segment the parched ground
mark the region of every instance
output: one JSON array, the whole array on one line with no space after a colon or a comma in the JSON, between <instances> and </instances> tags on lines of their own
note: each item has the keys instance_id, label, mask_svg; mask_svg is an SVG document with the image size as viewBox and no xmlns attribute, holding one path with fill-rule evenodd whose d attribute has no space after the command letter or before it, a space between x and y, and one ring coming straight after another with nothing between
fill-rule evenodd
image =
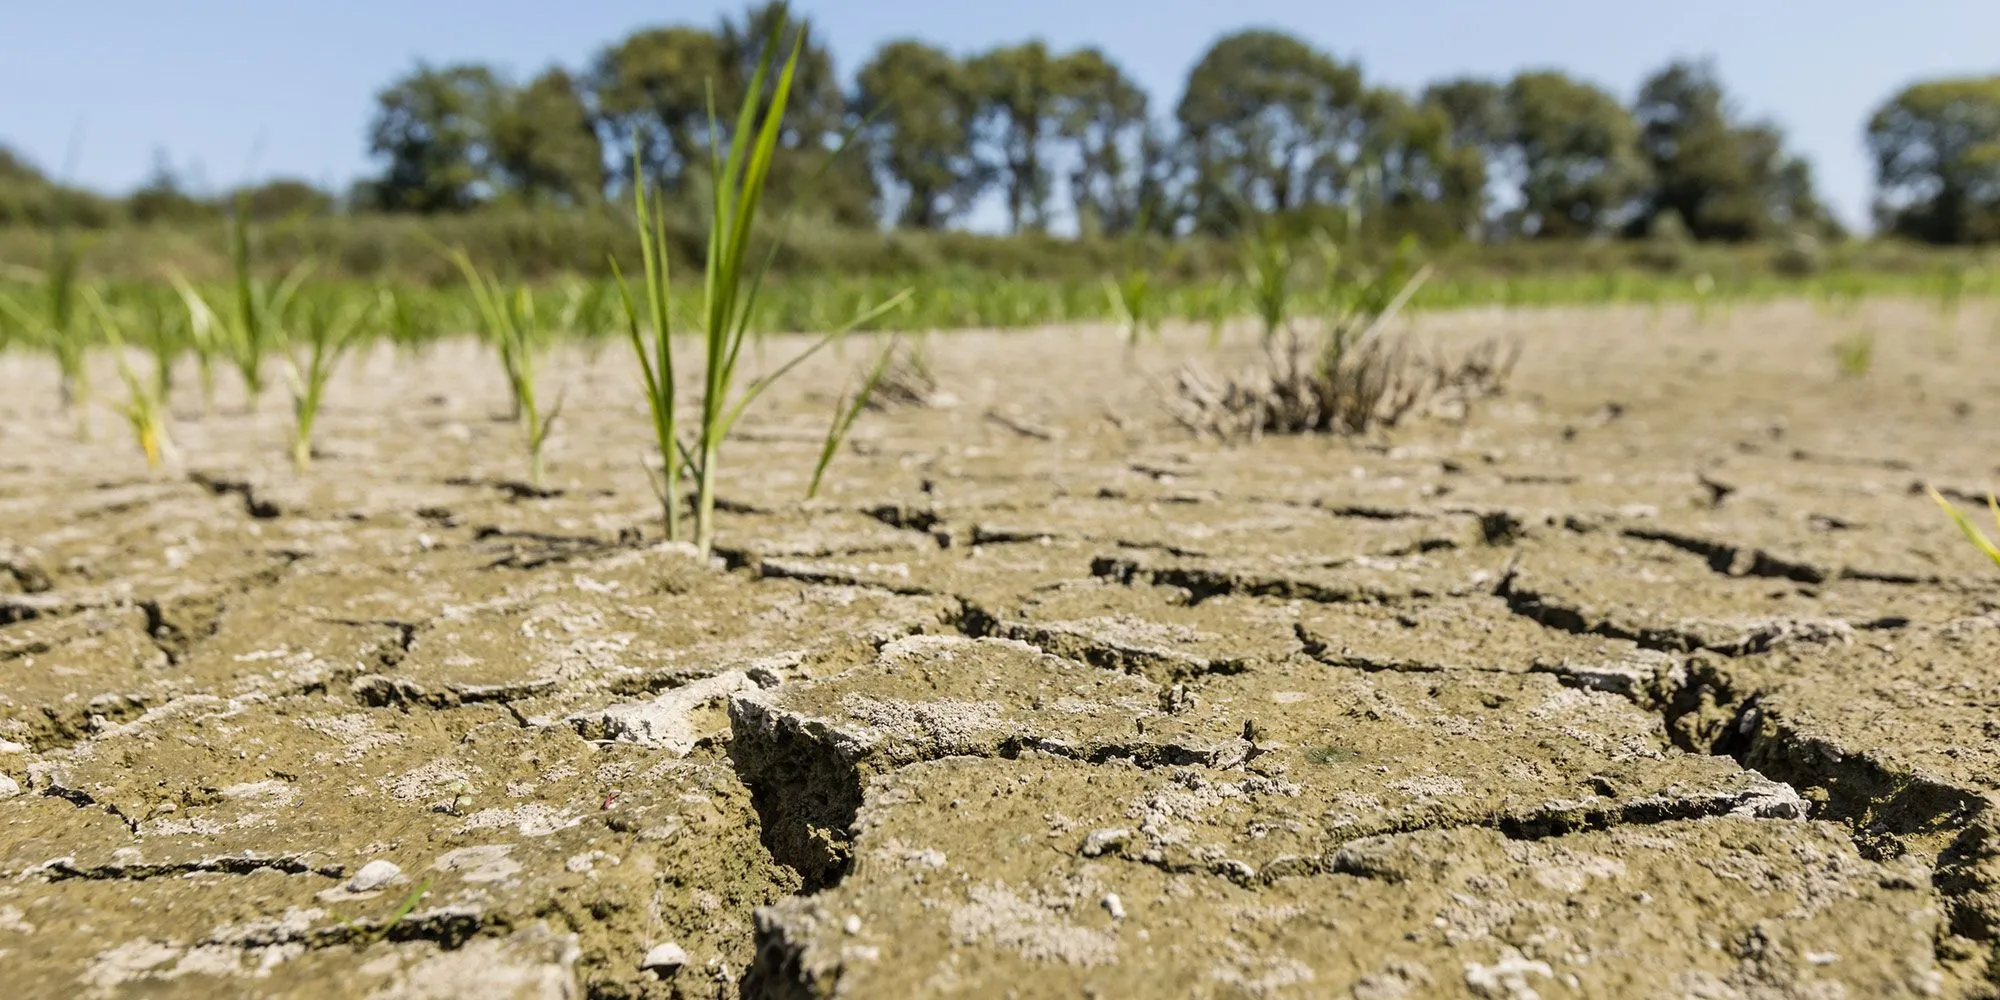
<instances>
[{"instance_id":1,"label":"parched ground","mask_svg":"<svg viewBox=\"0 0 2000 1000\"><path fill-rule=\"evenodd\" d=\"M1130 354L1107 329L935 336L928 345L948 401L866 415L818 501L800 501L834 392L864 364L862 344L806 368L731 444L716 560L664 543L643 466L648 434L625 355L559 354L546 382L567 392L546 495L528 489L495 364L460 341L413 362L383 353L352 363L332 392L315 470L300 478L283 466L284 401L251 412L232 394L204 418L184 372L179 471L148 477L109 410L78 445L42 364L0 358L0 991L9 997L1528 997L1789 998L1994 996L2000 898L2000 572L1959 538L1916 483L1976 499L1995 481L2000 343L1994 315L1889 303L1837 318L1800 303L1741 308L1704 325L1673 311L1469 312L1421 319L1428 342L1517 337L1524 358L1506 395L1360 440L1195 441L1165 410L1184 359L1227 370L1256 356L1242 333L1218 356L1191 330ZM1875 370L1841 379L1831 345L1865 327L1878 335Z\"/></svg>"}]
</instances>

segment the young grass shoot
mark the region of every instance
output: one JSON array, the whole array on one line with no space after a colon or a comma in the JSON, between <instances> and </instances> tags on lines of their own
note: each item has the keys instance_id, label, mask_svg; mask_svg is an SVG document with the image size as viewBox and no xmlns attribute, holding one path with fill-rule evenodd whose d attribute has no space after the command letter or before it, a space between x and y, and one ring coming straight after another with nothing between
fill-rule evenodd
<instances>
[{"instance_id":1,"label":"young grass shoot","mask_svg":"<svg viewBox=\"0 0 2000 1000\"><path fill-rule=\"evenodd\" d=\"M1997 565L2000 565L2000 548L1963 512L1955 506L1933 487L1925 486L1928 494L1945 512L1970 542ZM1996 525L2000 525L2000 501L1989 493L1988 506L1994 517Z\"/></svg>"},{"instance_id":2,"label":"young grass shoot","mask_svg":"<svg viewBox=\"0 0 2000 1000\"><path fill-rule=\"evenodd\" d=\"M545 488L544 447L561 411L562 397L545 411L540 404L537 385L540 357L547 345L531 291L523 283L507 288L497 277L482 273L462 249L453 249L449 254L470 287L488 339L496 347L506 376L515 415L523 429L529 458L529 484L537 490Z\"/></svg>"},{"instance_id":3,"label":"young grass shoot","mask_svg":"<svg viewBox=\"0 0 2000 1000\"><path fill-rule=\"evenodd\" d=\"M313 456L313 434L327 385L340 359L355 342L365 316L365 307L314 300L302 306L299 328L304 344L286 358L286 373L293 404L294 422L291 438L291 455L296 471L303 475L309 470Z\"/></svg>"},{"instance_id":4,"label":"young grass shoot","mask_svg":"<svg viewBox=\"0 0 2000 1000\"><path fill-rule=\"evenodd\" d=\"M781 4L726 142L712 111L709 146L712 201L698 321L702 347L702 395L693 444L685 445L677 436L671 330L667 317L670 301L662 221L651 213L640 184L637 202L653 343L646 342L637 305L619 277L630 339L639 358L666 475L663 497L669 539L679 540L677 470L685 464L695 481L693 543L704 558L712 551L715 505L723 443L750 404L768 388L825 347L906 301L908 290L861 312L843 326L824 334L776 368L743 382L739 365L766 273L783 237L783 226L760 262L752 263L749 251L805 40L803 28L794 32L789 55L779 62L779 49L791 24Z\"/></svg>"},{"instance_id":5,"label":"young grass shoot","mask_svg":"<svg viewBox=\"0 0 2000 1000\"><path fill-rule=\"evenodd\" d=\"M149 471L157 471L173 458L174 452L168 431L168 409L161 381L157 374L151 379L142 376L133 366L127 352L122 320L95 289L86 289L85 296L90 310L109 348L126 391L124 401L107 401L126 421L145 458Z\"/></svg>"},{"instance_id":6,"label":"young grass shoot","mask_svg":"<svg viewBox=\"0 0 2000 1000\"><path fill-rule=\"evenodd\" d=\"M897 355L898 341L891 339L865 376L858 391L851 396L837 400L833 417L830 423L806 493L807 500L816 498L825 473L861 412L868 407L874 394Z\"/></svg>"}]
</instances>

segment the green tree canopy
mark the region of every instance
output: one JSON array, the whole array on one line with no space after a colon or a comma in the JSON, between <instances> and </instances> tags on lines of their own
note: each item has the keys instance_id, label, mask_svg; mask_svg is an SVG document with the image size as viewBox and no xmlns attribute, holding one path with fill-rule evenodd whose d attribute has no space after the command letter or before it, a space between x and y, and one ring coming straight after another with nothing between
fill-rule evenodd
<instances>
[{"instance_id":1,"label":"green tree canopy","mask_svg":"<svg viewBox=\"0 0 2000 1000\"><path fill-rule=\"evenodd\" d=\"M1292 35L1254 29L1226 36L1210 47L1192 71L1176 113L1195 173L1197 225L1212 231L1235 228L1245 207L1281 212L1296 211L1311 202L1339 196L1355 162L1364 118L1364 90L1359 69L1320 52Z\"/></svg>"},{"instance_id":2,"label":"green tree canopy","mask_svg":"<svg viewBox=\"0 0 2000 1000\"><path fill-rule=\"evenodd\" d=\"M854 106L868 123L864 136L877 166L903 189L904 196L897 221L899 225L928 230L940 229L963 216L989 180L974 152L974 120L978 106L964 65L946 52L922 42L903 40L886 43L858 72Z\"/></svg>"},{"instance_id":3,"label":"green tree canopy","mask_svg":"<svg viewBox=\"0 0 2000 1000\"><path fill-rule=\"evenodd\" d=\"M527 204L579 205L594 202L602 196L606 180L604 150L579 83L561 68L550 68L522 88L504 93L491 126L491 153L496 172L511 196Z\"/></svg>"},{"instance_id":4,"label":"green tree canopy","mask_svg":"<svg viewBox=\"0 0 2000 1000\"><path fill-rule=\"evenodd\" d=\"M1148 106L1146 92L1098 48L1085 48L1063 56L1059 69L1061 80L1058 96L1057 131L1074 165L1068 176L1072 206L1080 233L1092 234L1125 232L1138 223L1141 210L1139 190L1148 153L1144 145Z\"/></svg>"},{"instance_id":5,"label":"green tree canopy","mask_svg":"<svg viewBox=\"0 0 2000 1000\"><path fill-rule=\"evenodd\" d=\"M1057 126L1058 103L1067 84L1061 62L1040 39L1018 45L991 50L970 60L968 75L979 101L978 128L988 168L1001 184L1011 231L1019 232L1045 228L1052 180L1047 165L1049 141Z\"/></svg>"},{"instance_id":6,"label":"green tree canopy","mask_svg":"<svg viewBox=\"0 0 2000 1000\"><path fill-rule=\"evenodd\" d=\"M1771 125L1742 125L1734 121L1722 86L1711 63L1675 61L1651 76L1643 85L1633 112L1640 126L1640 143L1653 177L1646 213L1634 223L1643 232L1653 217L1669 210L1677 214L1697 239L1748 240L1775 236L1786 225L1814 222L1823 214L1811 189L1811 175L1792 166L1794 159L1785 152L1781 133Z\"/></svg>"},{"instance_id":7,"label":"green tree canopy","mask_svg":"<svg viewBox=\"0 0 2000 1000\"><path fill-rule=\"evenodd\" d=\"M226 204L245 204L251 218L260 221L273 221L288 218L325 216L335 209L335 199L331 194L306 181L293 178L276 178L243 187L227 193Z\"/></svg>"},{"instance_id":8,"label":"green tree canopy","mask_svg":"<svg viewBox=\"0 0 2000 1000\"><path fill-rule=\"evenodd\" d=\"M438 68L423 64L378 94L376 112L369 131L371 154L387 160L385 171L374 184L374 199L380 207L392 210L424 212L460 211L473 207L490 195L490 126L502 94L502 85L490 68L467 64Z\"/></svg>"},{"instance_id":9,"label":"green tree canopy","mask_svg":"<svg viewBox=\"0 0 2000 1000\"><path fill-rule=\"evenodd\" d=\"M750 8L740 19L726 17L715 29L681 26L643 29L600 53L590 78L600 121L624 173L636 147L645 172L672 194L687 195L697 190L689 183L708 170L712 138L726 144L735 123L726 116L711 123L710 109L740 106L769 32L784 14L782 4L768 3ZM815 40L807 22L792 19L780 44L788 48L803 35L804 40L780 144L784 151L774 162L766 197L776 206L799 205L820 216L847 224L873 224L878 197L874 174L862 156L828 162L847 121L844 95L830 53Z\"/></svg>"},{"instance_id":10,"label":"green tree canopy","mask_svg":"<svg viewBox=\"0 0 2000 1000\"><path fill-rule=\"evenodd\" d=\"M1538 236L1549 238L1586 236L1603 232L1620 223L1642 191L1647 175L1637 147L1637 128L1630 112L1605 90L1555 71L1531 71L1518 74L1507 86L1507 106L1513 147L1521 168L1521 225Z\"/></svg>"},{"instance_id":11,"label":"green tree canopy","mask_svg":"<svg viewBox=\"0 0 2000 1000\"><path fill-rule=\"evenodd\" d=\"M1938 80L1915 84L1898 93L1873 114L1867 126L1867 140L1876 162L1879 212L1886 229L1935 243L1966 243L2000 239L2000 76Z\"/></svg>"},{"instance_id":12,"label":"green tree canopy","mask_svg":"<svg viewBox=\"0 0 2000 1000\"><path fill-rule=\"evenodd\" d=\"M725 55L721 41L712 30L686 26L642 29L609 47L598 56L590 79L600 116L622 165L636 148L644 168L656 181L673 190L705 163L710 85L724 73Z\"/></svg>"}]
</instances>

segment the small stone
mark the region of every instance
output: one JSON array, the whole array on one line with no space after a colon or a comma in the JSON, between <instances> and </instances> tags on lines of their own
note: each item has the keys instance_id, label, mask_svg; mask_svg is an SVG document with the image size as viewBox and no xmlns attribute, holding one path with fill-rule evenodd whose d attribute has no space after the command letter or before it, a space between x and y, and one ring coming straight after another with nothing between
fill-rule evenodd
<instances>
[{"instance_id":1,"label":"small stone","mask_svg":"<svg viewBox=\"0 0 2000 1000\"><path fill-rule=\"evenodd\" d=\"M12 798L21 794L21 788L18 782L10 776L0 775L0 799Z\"/></svg>"},{"instance_id":2,"label":"small stone","mask_svg":"<svg viewBox=\"0 0 2000 1000\"><path fill-rule=\"evenodd\" d=\"M27 745L0 738L0 753L25 753L30 749Z\"/></svg>"},{"instance_id":3,"label":"small stone","mask_svg":"<svg viewBox=\"0 0 2000 1000\"><path fill-rule=\"evenodd\" d=\"M402 879L401 869L393 863L377 859L363 865L346 885L348 891L357 893L375 891Z\"/></svg>"},{"instance_id":4,"label":"small stone","mask_svg":"<svg viewBox=\"0 0 2000 1000\"><path fill-rule=\"evenodd\" d=\"M858 915L850 915L845 918L842 925L845 933L851 936L860 934L862 927L862 922Z\"/></svg>"},{"instance_id":5,"label":"small stone","mask_svg":"<svg viewBox=\"0 0 2000 1000\"><path fill-rule=\"evenodd\" d=\"M639 965L643 971L651 971L662 978L669 976L688 963L689 959L684 949L676 943L666 942L652 947L646 954Z\"/></svg>"},{"instance_id":6,"label":"small stone","mask_svg":"<svg viewBox=\"0 0 2000 1000\"><path fill-rule=\"evenodd\" d=\"M1107 893L1101 898L1101 904L1114 921L1122 921L1126 915L1126 911L1119 896L1115 893Z\"/></svg>"},{"instance_id":7,"label":"small stone","mask_svg":"<svg viewBox=\"0 0 2000 1000\"><path fill-rule=\"evenodd\" d=\"M1094 858L1120 850L1130 842L1133 833L1129 830L1122 828L1102 828L1093 831L1087 835L1078 852L1085 857Z\"/></svg>"}]
</instances>

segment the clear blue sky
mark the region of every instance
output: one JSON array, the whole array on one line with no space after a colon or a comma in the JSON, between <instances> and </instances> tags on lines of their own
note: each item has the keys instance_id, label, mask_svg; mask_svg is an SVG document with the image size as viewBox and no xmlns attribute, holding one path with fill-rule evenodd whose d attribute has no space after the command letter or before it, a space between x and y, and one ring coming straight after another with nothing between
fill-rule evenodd
<instances>
[{"instance_id":1,"label":"clear blue sky","mask_svg":"<svg viewBox=\"0 0 2000 1000\"><path fill-rule=\"evenodd\" d=\"M1159 110L1170 111L1186 71L1216 34L1249 25L1288 28L1342 58L1359 60L1370 81L1412 88L1451 74L1505 76L1522 67L1561 67L1630 97L1645 74L1673 56L1713 56L1744 111L1776 120L1815 164L1825 194L1850 224L1864 220L1872 175L1859 137L1865 116L1882 98L1913 79L1948 74L2000 72L2000 0L1598 0L1408 0L801 0L794 8L812 16L846 75L884 39L913 35L962 53L1039 35L1058 47L1097 43L1151 90ZM482 60L524 76L552 63L581 67L604 44L643 24L713 21L742 5L698 0L341 0L313 3L302 0L17 0L0 7L0 139L51 171L61 169L73 134L81 133L74 179L107 190L127 190L148 175L158 148L210 189L280 173L340 187L369 169L363 138L374 91L416 61Z\"/></svg>"}]
</instances>

